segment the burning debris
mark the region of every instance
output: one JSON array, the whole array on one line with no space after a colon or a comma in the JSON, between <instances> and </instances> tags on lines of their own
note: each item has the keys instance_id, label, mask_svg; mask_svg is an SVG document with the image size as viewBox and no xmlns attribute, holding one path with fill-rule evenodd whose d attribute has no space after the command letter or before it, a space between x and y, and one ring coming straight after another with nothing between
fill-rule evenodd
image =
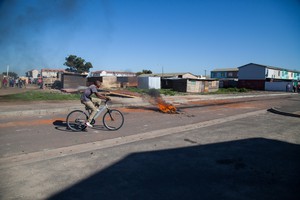
<instances>
[{"instance_id":1,"label":"burning debris","mask_svg":"<svg viewBox=\"0 0 300 200\"><path fill-rule=\"evenodd\" d=\"M158 107L159 111L164 112L162 113L176 114L178 113L176 108L175 106L164 101L161 96L158 90L154 89L150 89L148 93L148 94L150 97L149 102L154 105Z\"/></svg>"},{"instance_id":2,"label":"burning debris","mask_svg":"<svg viewBox=\"0 0 300 200\"><path fill-rule=\"evenodd\" d=\"M178 112L177 111L176 107L171 104L166 103L163 99L159 98L161 99L157 99L157 105L160 111L161 111L165 113L169 113L173 114Z\"/></svg>"}]
</instances>

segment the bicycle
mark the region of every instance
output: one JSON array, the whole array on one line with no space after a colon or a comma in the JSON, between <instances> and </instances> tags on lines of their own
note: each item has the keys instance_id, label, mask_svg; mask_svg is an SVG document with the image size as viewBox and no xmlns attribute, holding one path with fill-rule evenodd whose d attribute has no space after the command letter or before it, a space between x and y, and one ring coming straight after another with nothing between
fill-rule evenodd
<instances>
[{"instance_id":1,"label":"bicycle","mask_svg":"<svg viewBox=\"0 0 300 200\"><path fill-rule=\"evenodd\" d=\"M103 116L102 121L104 126L109 130L117 130L121 128L123 126L124 122L124 117L121 111L120 111L116 109L111 109L109 108L107 102L110 100L106 100L105 102L104 100L104 104L101 108L101 105L95 105L99 108L94 118L92 119L91 124L94 125L97 119L103 111L107 110L106 111ZM87 120L89 115L91 114L91 110L86 107L85 108L88 113L88 115L85 111L79 110L74 110L69 113L66 119L67 124L68 128L72 130L73 131L82 131L86 129L87 127L85 124Z\"/></svg>"}]
</instances>

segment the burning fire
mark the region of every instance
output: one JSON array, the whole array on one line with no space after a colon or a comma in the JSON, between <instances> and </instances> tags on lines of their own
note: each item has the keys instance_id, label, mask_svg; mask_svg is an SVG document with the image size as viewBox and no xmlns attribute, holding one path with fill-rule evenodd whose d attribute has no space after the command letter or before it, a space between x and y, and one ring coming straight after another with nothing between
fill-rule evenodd
<instances>
[{"instance_id":1,"label":"burning fire","mask_svg":"<svg viewBox=\"0 0 300 200\"><path fill-rule=\"evenodd\" d=\"M168 113L173 114L178 113L176 107L171 104L165 102L161 96L158 90L154 89L150 89L148 95L152 98L148 99L149 101L152 105L156 105L160 111L164 113Z\"/></svg>"},{"instance_id":2,"label":"burning fire","mask_svg":"<svg viewBox=\"0 0 300 200\"><path fill-rule=\"evenodd\" d=\"M158 100L157 98L157 105L160 111L161 111L165 113L169 113L173 114L178 112L177 111L176 107L171 104L166 103L166 102L159 98Z\"/></svg>"}]
</instances>

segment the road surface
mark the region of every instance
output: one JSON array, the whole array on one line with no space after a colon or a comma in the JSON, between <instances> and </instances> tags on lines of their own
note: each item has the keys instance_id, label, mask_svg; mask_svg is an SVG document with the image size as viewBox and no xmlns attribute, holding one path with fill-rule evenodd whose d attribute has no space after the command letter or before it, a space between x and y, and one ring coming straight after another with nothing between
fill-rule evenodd
<instances>
[{"instance_id":1,"label":"road surface","mask_svg":"<svg viewBox=\"0 0 300 200\"><path fill-rule=\"evenodd\" d=\"M218 100L178 106L179 114L163 114L153 107L120 108L125 115L125 123L121 130L112 132L106 130L99 122L96 127L85 132L71 132L66 129L64 120L67 113L48 116L33 116L25 119L16 117L12 120L8 118L1 119L1 155L0 159L1 193L1 199L185 199L299 199L299 171L300 167L299 156L300 151L299 118L289 117L271 113L266 110L275 106L283 106L291 102L290 98L252 98L240 100Z\"/></svg>"}]
</instances>

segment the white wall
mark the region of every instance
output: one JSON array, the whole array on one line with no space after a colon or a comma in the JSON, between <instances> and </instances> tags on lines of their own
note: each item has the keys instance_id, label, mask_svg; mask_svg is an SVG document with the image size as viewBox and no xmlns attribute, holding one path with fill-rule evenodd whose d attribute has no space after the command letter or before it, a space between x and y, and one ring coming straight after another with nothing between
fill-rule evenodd
<instances>
[{"instance_id":1,"label":"white wall","mask_svg":"<svg viewBox=\"0 0 300 200\"><path fill-rule=\"evenodd\" d=\"M149 89L153 88L154 89L161 89L161 84L160 77L138 77L138 88L141 89Z\"/></svg>"},{"instance_id":2,"label":"white wall","mask_svg":"<svg viewBox=\"0 0 300 200\"><path fill-rule=\"evenodd\" d=\"M266 69L266 71L267 77L265 78L271 78L280 79L281 78L280 74L280 70L270 69Z\"/></svg>"},{"instance_id":3,"label":"white wall","mask_svg":"<svg viewBox=\"0 0 300 200\"><path fill-rule=\"evenodd\" d=\"M39 71L37 70L33 70L32 73L32 78L37 78L39 73Z\"/></svg>"},{"instance_id":4,"label":"white wall","mask_svg":"<svg viewBox=\"0 0 300 200\"><path fill-rule=\"evenodd\" d=\"M57 77L58 72L46 71L44 71L41 73L42 77Z\"/></svg>"}]
</instances>

